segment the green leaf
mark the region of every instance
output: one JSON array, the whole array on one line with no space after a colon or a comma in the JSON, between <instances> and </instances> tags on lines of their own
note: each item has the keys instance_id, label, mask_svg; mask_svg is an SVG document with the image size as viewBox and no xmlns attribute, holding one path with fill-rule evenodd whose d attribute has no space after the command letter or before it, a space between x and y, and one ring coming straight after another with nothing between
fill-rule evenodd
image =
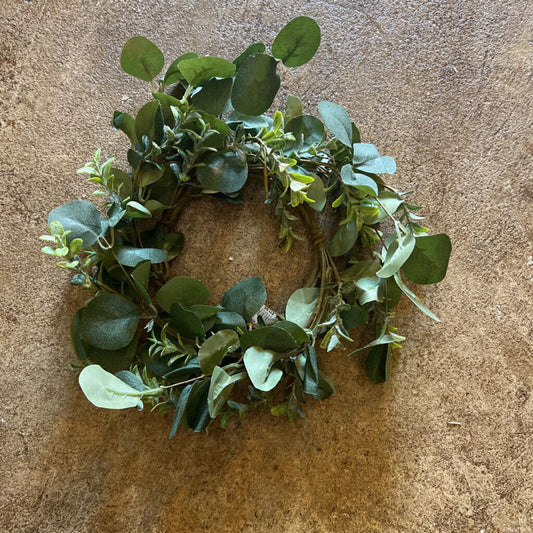
<instances>
[{"instance_id":1,"label":"green leaf","mask_svg":"<svg viewBox=\"0 0 533 533\"><path fill-rule=\"evenodd\" d=\"M374 221L377 222L387 219L388 217L387 211L392 215L396 212L403 202L403 200L395 193L391 191L380 191L379 200L383 207L377 202L373 203L378 209L378 214Z\"/></svg>"},{"instance_id":2,"label":"green leaf","mask_svg":"<svg viewBox=\"0 0 533 533\"><path fill-rule=\"evenodd\" d=\"M214 115L219 115L226 112L228 102L233 84L232 78L217 79L213 78L206 82L200 91L194 94L191 99L192 104L196 107Z\"/></svg>"},{"instance_id":3,"label":"green leaf","mask_svg":"<svg viewBox=\"0 0 533 533\"><path fill-rule=\"evenodd\" d=\"M350 164L346 164L341 169L341 179L345 184L373 197L377 197L378 193L378 187L376 182L368 176L364 174L354 172Z\"/></svg>"},{"instance_id":4,"label":"green leaf","mask_svg":"<svg viewBox=\"0 0 533 533\"><path fill-rule=\"evenodd\" d=\"M129 39L123 47L120 60L121 67L124 72L145 81L149 82L159 74L164 65L164 56L160 49L152 42L143 36L138 35Z\"/></svg>"},{"instance_id":5,"label":"green leaf","mask_svg":"<svg viewBox=\"0 0 533 533\"><path fill-rule=\"evenodd\" d=\"M240 344L243 352L253 346L262 348L268 350L273 350L280 353L287 353L298 348L298 343L289 332L282 328L273 326L269 326L251 330L244 333L240 338Z\"/></svg>"},{"instance_id":6,"label":"green leaf","mask_svg":"<svg viewBox=\"0 0 533 533\"><path fill-rule=\"evenodd\" d=\"M197 356L179 367L169 371L167 366L165 369L167 371L161 374L165 379L170 379L171 377L173 381L179 381L190 378L193 375L198 375L202 374L201 368Z\"/></svg>"},{"instance_id":7,"label":"green leaf","mask_svg":"<svg viewBox=\"0 0 533 533\"><path fill-rule=\"evenodd\" d=\"M243 62L236 75L231 97L232 104L235 110L242 114L254 116L260 115L270 107L277 93L280 86L280 80L277 70L277 63L275 59L268 55L263 54L251 55Z\"/></svg>"},{"instance_id":8,"label":"green leaf","mask_svg":"<svg viewBox=\"0 0 533 533\"><path fill-rule=\"evenodd\" d=\"M76 354L78 358L82 363L87 364L90 362L89 360L85 343L82 340L80 333L80 328L81 318L83 311L83 307L76 312L72 318L70 331L71 335L71 339L72 345Z\"/></svg>"},{"instance_id":9,"label":"green leaf","mask_svg":"<svg viewBox=\"0 0 533 533\"><path fill-rule=\"evenodd\" d=\"M194 384L189 384L184 387L179 396L173 418L173 422L169 434L169 439L172 439L175 435L186 409L186 407L193 385Z\"/></svg>"},{"instance_id":10,"label":"green leaf","mask_svg":"<svg viewBox=\"0 0 533 533\"><path fill-rule=\"evenodd\" d=\"M210 421L208 405L208 395L210 380L204 380L195 382L192 387L186 409L187 425L195 432L199 432L206 428Z\"/></svg>"},{"instance_id":11,"label":"green leaf","mask_svg":"<svg viewBox=\"0 0 533 533\"><path fill-rule=\"evenodd\" d=\"M186 338L192 340L198 338L204 339L205 335L204 327L201 320L194 312L186 309L178 303L172 303L170 312L173 324L178 332Z\"/></svg>"},{"instance_id":12,"label":"green leaf","mask_svg":"<svg viewBox=\"0 0 533 533\"><path fill-rule=\"evenodd\" d=\"M242 316L239 313L222 311L217 314L215 325L213 326L213 330L218 331L224 329L232 329L236 330L239 329L242 331L246 331L246 322Z\"/></svg>"},{"instance_id":13,"label":"green leaf","mask_svg":"<svg viewBox=\"0 0 533 533\"><path fill-rule=\"evenodd\" d=\"M366 358L365 365L365 369L368 377L373 383L378 384L386 381L387 380L390 355L390 349L388 344L381 344L373 347Z\"/></svg>"},{"instance_id":14,"label":"green leaf","mask_svg":"<svg viewBox=\"0 0 533 533\"><path fill-rule=\"evenodd\" d=\"M268 129L272 128L273 120L269 117L264 115L254 116L247 115L234 111L229 115L226 119L227 124L237 124L242 123L245 129L255 130L258 131L264 127Z\"/></svg>"},{"instance_id":15,"label":"green leaf","mask_svg":"<svg viewBox=\"0 0 533 533\"><path fill-rule=\"evenodd\" d=\"M296 343L300 345L309 342L309 337L302 327L295 323L291 321L287 320L283 320L277 322L273 324L273 327L281 328L289 333Z\"/></svg>"},{"instance_id":16,"label":"green leaf","mask_svg":"<svg viewBox=\"0 0 533 533\"><path fill-rule=\"evenodd\" d=\"M352 305L348 310L345 310L340 313L344 328L348 331L355 328L367 324L369 317L367 309L356 305Z\"/></svg>"},{"instance_id":17,"label":"green leaf","mask_svg":"<svg viewBox=\"0 0 533 533\"><path fill-rule=\"evenodd\" d=\"M138 343L138 338L135 336L128 345L123 348L116 350L111 350L103 349L90 345L86 345L88 358L93 363L99 365L109 372L116 372L128 368L131 364L136 354Z\"/></svg>"},{"instance_id":18,"label":"green leaf","mask_svg":"<svg viewBox=\"0 0 533 533\"><path fill-rule=\"evenodd\" d=\"M248 175L248 168L245 155L241 152L226 151L224 152L209 153L201 162L205 165L198 167L196 172L198 180L205 189L217 191L227 194L231 194L239 191L245 185Z\"/></svg>"},{"instance_id":19,"label":"green leaf","mask_svg":"<svg viewBox=\"0 0 533 533\"><path fill-rule=\"evenodd\" d=\"M432 284L440 282L445 277L451 252L451 241L447 234L438 234L436 235L417 237L413 252L402 268L407 278L411 281L418 284Z\"/></svg>"},{"instance_id":20,"label":"green leaf","mask_svg":"<svg viewBox=\"0 0 533 533\"><path fill-rule=\"evenodd\" d=\"M379 297L379 289L381 282L381 277L374 276L362 278L356 281L356 285L357 299L361 305L374 301L378 301Z\"/></svg>"},{"instance_id":21,"label":"green leaf","mask_svg":"<svg viewBox=\"0 0 533 533\"><path fill-rule=\"evenodd\" d=\"M345 145L351 148L352 146L352 124L349 115L343 107L328 101L323 101L318 104L318 106L320 113L327 127L338 140Z\"/></svg>"},{"instance_id":22,"label":"green leaf","mask_svg":"<svg viewBox=\"0 0 533 533\"><path fill-rule=\"evenodd\" d=\"M412 233L408 233L394 240L388 247L382 268L376 272L377 277L386 278L390 277L400 270L402 266L407 260L411 254L415 246L415 238Z\"/></svg>"},{"instance_id":23,"label":"green leaf","mask_svg":"<svg viewBox=\"0 0 533 533\"><path fill-rule=\"evenodd\" d=\"M128 345L135 335L140 313L136 305L124 297L108 293L97 296L88 302L83 311L80 323L80 332L81 338L93 346L108 350L115 350Z\"/></svg>"},{"instance_id":24,"label":"green leaf","mask_svg":"<svg viewBox=\"0 0 533 533\"><path fill-rule=\"evenodd\" d=\"M316 117L309 115L303 115L292 119L285 125L285 131L293 134L296 141L287 141L284 148L284 152L288 153L294 150L298 152L304 153L308 151L310 147L321 143L325 137L325 131L324 124Z\"/></svg>"},{"instance_id":25,"label":"green leaf","mask_svg":"<svg viewBox=\"0 0 533 533\"><path fill-rule=\"evenodd\" d=\"M319 176L315 175L314 180L309 186L306 191L308 197L315 202L310 204L309 204L312 209L319 212L323 210L326 205L327 201L326 190L325 192L324 184L322 180Z\"/></svg>"},{"instance_id":26,"label":"green leaf","mask_svg":"<svg viewBox=\"0 0 533 533\"><path fill-rule=\"evenodd\" d=\"M313 346L309 346L306 351L303 384L304 392L313 396L319 395L319 375L316 350Z\"/></svg>"},{"instance_id":27,"label":"green leaf","mask_svg":"<svg viewBox=\"0 0 533 533\"><path fill-rule=\"evenodd\" d=\"M353 221L340 226L328 245L329 251L332 257L335 257L343 255L352 249L357 239L358 233L357 223Z\"/></svg>"},{"instance_id":28,"label":"green leaf","mask_svg":"<svg viewBox=\"0 0 533 533\"><path fill-rule=\"evenodd\" d=\"M321 401L326 399L330 396L336 392L336 388L330 378L319 370L318 373L318 391L314 398Z\"/></svg>"},{"instance_id":29,"label":"green leaf","mask_svg":"<svg viewBox=\"0 0 533 533\"><path fill-rule=\"evenodd\" d=\"M142 380L138 375L126 370L122 370L115 373L115 376L128 385L135 389L139 391L143 391L147 389L146 385L144 384Z\"/></svg>"},{"instance_id":30,"label":"green leaf","mask_svg":"<svg viewBox=\"0 0 533 533\"><path fill-rule=\"evenodd\" d=\"M266 46L262 43L255 43L251 45L241 54L233 61L233 62L238 70L246 58L252 55L265 52Z\"/></svg>"},{"instance_id":31,"label":"green leaf","mask_svg":"<svg viewBox=\"0 0 533 533\"><path fill-rule=\"evenodd\" d=\"M353 143L353 163L359 171L377 174L383 173L392 174L396 171L396 164L393 158L385 156L385 157L380 156L378 150L373 144L363 143Z\"/></svg>"},{"instance_id":32,"label":"green leaf","mask_svg":"<svg viewBox=\"0 0 533 533\"><path fill-rule=\"evenodd\" d=\"M272 45L272 52L275 57L282 60L285 66L290 67L296 67L304 64L310 60L315 54L320 44L321 38L321 34L319 26L312 18L304 16L299 16L289 22L279 33L276 37Z\"/></svg>"},{"instance_id":33,"label":"green leaf","mask_svg":"<svg viewBox=\"0 0 533 533\"><path fill-rule=\"evenodd\" d=\"M125 216L132 218L151 218L152 216L151 212L147 209L141 204L137 202L133 201L129 201L126 205L127 205L127 211Z\"/></svg>"},{"instance_id":34,"label":"green leaf","mask_svg":"<svg viewBox=\"0 0 533 533\"><path fill-rule=\"evenodd\" d=\"M372 348L381 345L386 345L394 343L399 343L405 340L405 337L394 333L384 333L374 340L366 345L353 351L353 352L348 355L352 356L356 354L369 348Z\"/></svg>"},{"instance_id":35,"label":"green leaf","mask_svg":"<svg viewBox=\"0 0 533 533\"><path fill-rule=\"evenodd\" d=\"M186 59L196 58L199 56L193 52L189 52L180 56L171 64L167 70L164 78L164 82L166 85L175 83L179 81L185 79L179 68L179 64Z\"/></svg>"},{"instance_id":36,"label":"green leaf","mask_svg":"<svg viewBox=\"0 0 533 533\"><path fill-rule=\"evenodd\" d=\"M178 303L187 308L193 305L206 303L209 298L210 292L208 288L200 281L190 277L174 277L159 289L155 297L157 302L165 311L170 312L172 303Z\"/></svg>"},{"instance_id":37,"label":"green leaf","mask_svg":"<svg viewBox=\"0 0 533 533\"><path fill-rule=\"evenodd\" d=\"M141 392L130 386L114 375L106 371L98 365L89 365L82 370L79 376L79 385L85 395L90 402L97 407L109 409L122 409L136 407L142 409Z\"/></svg>"},{"instance_id":38,"label":"green leaf","mask_svg":"<svg viewBox=\"0 0 533 533\"><path fill-rule=\"evenodd\" d=\"M230 348L239 342L238 334L232 330L222 330L209 337L201 346L198 353L198 357L200 365L204 374L210 374L213 370L222 360Z\"/></svg>"},{"instance_id":39,"label":"green leaf","mask_svg":"<svg viewBox=\"0 0 533 533\"><path fill-rule=\"evenodd\" d=\"M121 199L125 199L132 196L132 179L127 173L120 169L111 166L110 172L114 176L113 185L113 189L119 193Z\"/></svg>"},{"instance_id":40,"label":"green leaf","mask_svg":"<svg viewBox=\"0 0 533 533\"><path fill-rule=\"evenodd\" d=\"M303 113L302 104L299 98L291 94L287 96L285 115L284 113L285 124L287 124L293 119L302 115Z\"/></svg>"},{"instance_id":41,"label":"green leaf","mask_svg":"<svg viewBox=\"0 0 533 533\"><path fill-rule=\"evenodd\" d=\"M317 304L320 291L318 287L308 287L298 289L292 294L287 302L285 313L286 319L298 325L303 328L307 327L313 313Z\"/></svg>"},{"instance_id":42,"label":"green leaf","mask_svg":"<svg viewBox=\"0 0 533 533\"><path fill-rule=\"evenodd\" d=\"M85 249L93 245L97 239L105 234L105 230L102 226L102 219L95 206L91 203L86 201L77 200L58 207L51 211L48 217L48 225L57 220L62 225L65 231L70 231L66 238L69 245L74 239L79 238L83 240L83 246Z\"/></svg>"},{"instance_id":43,"label":"green leaf","mask_svg":"<svg viewBox=\"0 0 533 533\"><path fill-rule=\"evenodd\" d=\"M246 370L254 387L260 391L267 392L273 389L283 377L283 371L277 368L272 368L273 363L278 359L278 355L274 352L269 350L264 350L254 346L247 349L244 355L244 362Z\"/></svg>"},{"instance_id":44,"label":"green leaf","mask_svg":"<svg viewBox=\"0 0 533 533\"><path fill-rule=\"evenodd\" d=\"M441 322L440 321L437 316L429 310L413 292L407 287L403 281L399 272L394 275L394 280L402 292L425 314L437 322Z\"/></svg>"},{"instance_id":45,"label":"green leaf","mask_svg":"<svg viewBox=\"0 0 533 533\"><path fill-rule=\"evenodd\" d=\"M164 167L158 167L152 164L148 163L143 163L138 172L138 183L141 187L145 187L154 183L158 181L162 178L164 171Z\"/></svg>"},{"instance_id":46,"label":"green leaf","mask_svg":"<svg viewBox=\"0 0 533 533\"><path fill-rule=\"evenodd\" d=\"M214 77L223 78L230 78L235 72L235 65L227 60L218 57L207 56L187 59L182 60L179 64L179 69L188 83L195 87L201 85L209 79Z\"/></svg>"},{"instance_id":47,"label":"green leaf","mask_svg":"<svg viewBox=\"0 0 533 533\"><path fill-rule=\"evenodd\" d=\"M167 253L165 250L154 248L138 248L127 246L122 246L117 248L116 253L118 259L121 264L128 267L136 267L141 262L147 260L154 264L161 263L167 260Z\"/></svg>"},{"instance_id":48,"label":"green leaf","mask_svg":"<svg viewBox=\"0 0 533 533\"><path fill-rule=\"evenodd\" d=\"M213 371L208 394L208 400L209 414L211 418L215 418L223 408L229 398L236 381L235 376L230 376L225 370L218 366L216 366Z\"/></svg>"},{"instance_id":49,"label":"green leaf","mask_svg":"<svg viewBox=\"0 0 533 533\"><path fill-rule=\"evenodd\" d=\"M226 311L231 311L240 314L248 322L260 309L266 302L267 293L263 281L258 277L251 277L241 281L229 289L224 295L222 301L222 305Z\"/></svg>"},{"instance_id":50,"label":"green leaf","mask_svg":"<svg viewBox=\"0 0 533 533\"><path fill-rule=\"evenodd\" d=\"M132 116L127 113L123 112L115 111L113 115L112 121L112 125L114 130L119 130L126 134L130 140L133 146L137 143L137 139L135 131L135 120Z\"/></svg>"},{"instance_id":51,"label":"green leaf","mask_svg":"<svg viewBox=\"0 0 533 533\"><path fill-rule=\"evenodd\" d=\"M151 142L156 141L162 137L164 120L160 104L157 100L152 100L143 106L138 112L135 119L135 130L138 141L141 142L143 136L147 136Z\"/></svg>"},{"instance_id":52,"label":"green leaf","mask_svg":"<svg viewBox=\"0 0 533 533\"><path fill-rule=\"evenodd\" d=\"M196 305L190 306L189 310L193 312L203 321L217 315L218 312L221 311L221 307L216 306L202 305Z\"/></svg>"}]
</instances>

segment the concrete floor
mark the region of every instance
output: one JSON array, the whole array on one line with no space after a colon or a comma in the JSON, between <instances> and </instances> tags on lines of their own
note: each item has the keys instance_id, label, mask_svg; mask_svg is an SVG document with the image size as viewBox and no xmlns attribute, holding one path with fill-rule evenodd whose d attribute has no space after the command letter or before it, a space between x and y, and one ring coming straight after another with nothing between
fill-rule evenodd
<instances>
[{"instance_id":1,"label":"concrete floor","mask_svg":"<svg viewBox=\"0 0 533 533\"><path fill-rule=\"evenodd\" d=\"M525 0L471 1L403 0L260 2L60 0L5 0L1 4L1 126L0 199L1 218L0 309L0 530L8 532L428 532L532 532L531 274L533 269L531 160L533 4ZM270 42L287 20L302 13L315 17L323 30L323 44L312 63L282 76L286 89L304 98L306 111L316 113L316 103L324 98L345 104L367 140L397 159L399 171L392 180L400 189L417 188L416 201L425 205L432 231L449 233L455 246L447 279L437 286L423 289L423 298L443 321L436 325L406 305L397 323L409 339L389 384L375 387L364 378L361 362L338 353L322 357L324 367L337 384L338 393L326 402L309 404L308 418L294 427L264 412L227 432L215 427L209 435L182 433L167 441L168 419L147 413L100 411L87 403L68 364L74 358L68 343L69 318L84 299L38 250L48 211L62 202L90 196L89 188L75 172L98 147L124 161L124 138L108 126L114 109L136 110L146 98L145 85L119 72L120 46L137 32L155 41L170 59L190 50L233 57L256 38ZM233 232L228 235L224 218L211 206L211 226L194 230L214 251L211 257L190 246L181 266L223 291L234 279L258 273L265 277L273 302L292 290L283 273L307 263L306 247L265 266L265 249L273 239L271 221L261 217L264 234L256 249L238 234L250 225L252 209L229 215ZM224 262L229 249L236 259L233 271Z\"/></svg>"}]
</instances>

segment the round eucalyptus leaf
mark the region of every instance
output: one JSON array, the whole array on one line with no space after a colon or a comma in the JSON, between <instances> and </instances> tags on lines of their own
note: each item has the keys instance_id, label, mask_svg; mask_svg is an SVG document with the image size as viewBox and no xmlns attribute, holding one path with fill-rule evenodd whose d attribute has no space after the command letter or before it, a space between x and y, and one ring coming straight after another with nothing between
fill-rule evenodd
<instances>
[{"instance_id":1,"label":"round eucalyptus leaf","mask_svg":"<svg viewBox=\"0 0 533 533\"><path fill-rule=\"evenodd\" d=\"M307 195L314 202L309 204L312 209L319 212L323 210L327 202L327 198L326 193L322 179L318 176L315 175L314 180L309 186L306 191Z\"/></svg>"},{"instance_id":2,"label":"round eucalyptus leaf","mask_svg":"<svg viewBox=\"0 0 533 533\"><path fill-rule=\"evenodd\" d=\"M184 79L184 77L179 68L179 64L184 60L199 57L196 53L192 52L188 52L180 56L175 60L172 63L167 70L164 79L164 84L172 84Z\"/></svg>"},{"instance_id":3,"label":"round eucalyptus leaf","mask_svg":"<svg viewBox=\"0 0 533 533\"><path fill-rule=\"evenodd\" d=\"M352 123L348 114L345 109L341 106L328 101L323 101L318 104L319 111L324 120L326 126L341 143L351 148L353 135Z\"/></svg>"},{"instance_id":4,"label":"round eucalyptus leaf","mask_svg":"<svg viewBox=\"0 0 533 533\"><path fill-rule=\"evenodd\" d=\"M209 289L200 281L190 277L174 277L159 289L155 296L156 301L165 311L170 312L172 303L178 303L187 308L196 304L203 304L208 300L210 293Z\"/></svg>"},{"instance_id":5,"label":"round eucalyptus leaf","mask_svg":"<svg viewBox=\"0 0 533 533\"><path fill-rule=\"evenodd\" d=\"M239 342L239 336L234 330L222 330L209 337L202 345L199 350L198 355L200 366L204 374L210 374L213 370L222 360L230 348L238 344Z\"/></svg>"},{"instance_id":6,"label":"round eucalyptus leaf","mask_svg":"<svg viewBox=\"0 0 533 533\"><path fill-rule=\"evenodd\" d=\"M182 60L179 64L179 69L182 74L188 83L195 87L201 85L209 79L214 77L221 78L227 78L232 76L235 72L235 65L232 63L222 58L210 56L201 57L186 59Z\"/></svg>"},{"instance_id":7,"label":"round eucalyptus leaf","mask_svg":"<svg viewBox=\"0 0 533 533\"><path fill-rule=\"evenodd\" d=\"M410 257L404 264L402 269L407 278L417 284L432 284L440 282L445 277L451 252L451 241L447 234L438 234L434 235L417 237L415 241L415 247Z\"/></svg>"},{"instance_id":8,"label":"round eucalyptus leaf","mask_svg":"<svg viewBox=\"0 0 533 533\"><path fill-rule=\"evenodd\" d=\"M310 115L296 116L288 122L285 127L285 131L293 134L296 141L287 141L284 148L285 153L294 150L300 152L306 152L311 146L319 144L325 139L325 131L324 124L316 117Z\"/></svg>"},{"instance_id":9,"label":"round eucalyptus leaf","mask_svg":"<svg viewBox=\"0 0 533 533\"><path fill-rule=\"evenodd\" d=\"M89 360L93 363L99 365L109 372L115 372L129 368L135 356L138 343L138 339L135 335L131 342L126 347L116 350L108 350L89 345L86 346Z\"/></svg>"},{"instance_id":10,"label":"round eucalyptus leaf","mask_svg":"<svg viewBox=\"0 0 533 533\"><path fill-rule=\"evenodd\" d=\"M95 206L88 201L77 200L58 207L51 211L48 217L48 224L54 221L60 222L65 231L70 231L66 238L69 245L74 239L80 238L83 242L83 248L90 247L96 242L98 238L105 234L105 228L102 227L102 219Z\"/></svg>"},{"instance_id":11,"label":"round eucalyptus leaf","mask_svg":"<svg viewBox=\"0 0 533 533\"><path fill-rule=\"evenodd\" d=\"M192 340L198 338L204 339L205 335L205 331L201 320L195 313L185 308L178 303L172 303L170 312L173 324L178 332L186 338Z\"/></svg>"},{"instance_id":12,"label":"round eucalyptus leaf","mask_svg":"<svg viewBox=\"0 0 533 533\"><path fill-rule=\"evenodd\" d=\"M232 78L216 79L214 78L209 80L202 86L201 90L193 95L191 99L192 103L196 108L201 109L208 113L215 115L219 115L227 111L227 106L230 96L233 83Z\"/></svg>"},{"instance_id":13,"label":"round eucalyptus leaf","mask_svg":"<svg viewBox=\"0 0 533 533\"><path fill-rule=\"evenodd\" d=\"M245 185L248 175L248 168L246 158L242 152L224 151L226 152L211 152L202 160L203 166L198 167L196 172L198 180L205 189L212 190L228 194L237 192Z\"/></svg>"},{"instance_id":14,"label":"round eucalyptus leaf","mask_svg":"<svg viewBox=\"0 0 533 533\"><path fill-rule=\"evenodd\" d=\"M239 314L248 322L260 309L266 302L267 293L263 281L258 277L251 277L241 281L229 289L224 295L222 299L222 305L226 311L231 311Z\"/></svg>"},{"instance_id":15,"label":"round eucalyptus leaf","mask_svg":"<svg viewBox=\"0 0 533 533\"><path fill-rule=\"evenodd\" d=\"M245 115L256 116L260 115L270 107L277 93L280 86L280 80L277 70L277 61L272 57L265 54L257 54L248 57L242 64L236 75L231 96L231 101L235 110Z\"/></svg>"},{"instance_id":16,"label":"round eucalyptus leaf","mask_svg":"<svg viewBox=\"0 0 533 533\"><path fill-rule=\"evenodd\" d=\"M354 245L357 239L358 234L358 230L356 222L348 222L348 223L341 225L331 240L328 246L329 251L332 257L335 257L343 255L349 251Z\"/></svg>"},{"instance_id":17,"label":"round eucalyptus leaf","mask_svg":"<svg viewBox=\"0 0 533 533\"><path fill-rule=\"evenodd\" d=\"M319 288L315 287L306 287L298 289L292 294L287 302L285 314L287 320L293 322L303 328L307 327L308 324L318 301L319 292Z\"/></svg>"},{"instance_id":18,"label":"round eucalyptus leaf","mask_svg":"<svg viewBox=\"0 0 533 533\"><path fill-rule=\"evenodd\" d=\"M273 350L280 353L285 353L298 348L298 343L289 332L281 327L268 326L251 330L244 333L240 338L241 350L246 351L249 347L254 346L269 350Z\"/></svg>"},{"instance_id":19,"label":"round eucalyptus leaf","mask_svg":"<svg viewBox=\"0 0 533 533\"><path fill-rule=\"evenodd\" d=\"M136 305L125 298L111 293L105 293L97 296L86 305L81 316L80 327L81 338L93 346L107 350L115 350L125 347L134 337L139 319L139 311Z\"/></svg>"},{"instance_id":20,"label":"round eucalyptus leaf","mask_svg":"<svg viewBox=\"0 0 533 533\"><path fill-rule=\"evenodd\" d=\"M129 267L135 267L142 261L148 260L153 264L157 264L166 261L167 257L167 252L164 250L156 248L138 248L127 246L122 246L117 248L116 254L119 261L122 265Z\"/></svg>"},{"instance_id":21,"label":"round eucalyptus leaf","mask_svg":"<svg viewBox=\"0 0 533 533\"><path fill-rule=\"evenodd\" d=\"M142 408L142 402L140 398L143 394L112 374L106 371L98 365L89 365L82 370L79 376L79 385L85 395L90 402L97 407L111 409L122 409L134 407Z\"/></svg>"},{"instance_id":22,"label":"round eucalyptus leaf","mask_svg":"<svg viewBox=\"0 0 533 533\"><path fill-rule=\"evenodd\" d=\"M145 81L149 82L159 74L164 65L164 56L160 49L152 42L143 36L138 35L129 39L123 47L120 60L121 67L124 72Z\"/></svg>"},{"instance_id":23,"label":"round eucalyptus leaf","mask_svg":"<svg viewBox=\"0 0 533 533\"><path fill-rule=\"evenodd\" d=\"M315 54L320 44L321 38L321 34L319 26L311 17L301 16L290 21L279 33L276 37L272 45L272 52L275 57L282 60L285 66L290 67L296 67L304 64L310 60Z\"/></svg>"},{"instance_id":24,"label":"round eucalyptus leaf","mask_svg":"<svg viewBox=\"0 0 533 533\"><path fill-rule=\"evenodd\" d=\"M237 69L239 68L246 58L252 55L265 52L266 46L262 43L255 43L251 45L241 54L233 61Z\"/></svg>"},{"instance_id":25,"label":"round eucalyptus leaf","mask_svg":"<svg viewBox=\"0 0 533 533\"><path fill-rule=\"evenodd\" d=\"M213 331L218 331L224 329L232 329L237 330L246 331L246 322L243 317L239 314L234 312L228 311L219 311L216 316L216 321L213 327Z\"/></svg>"},{"instance_id":26,"label":"round eucalyptus leaf","mask_svg":"<svg viewBox=\"0 0 533 533\"><path fill-rule=\"evenodd\" d=\"M244 364L249 377L254 387L260 391L267 392L273 389L279 382L283 376L282 370L276 368L272 368L273 363L278 359L277 354L271 350L266 350L253 346L246 350L244 356Z\"/></svg>"},{"instance_id":27,"label":"round eucalyptus leaf","mask_svg":"<svg viewBox=\"0 0 533 533\"><path fill-rule=\"evenodd\" d=\"M113 115L112 123L113 129L121 131L127 135L133 146L137 141L135 130L135 120L132 116L127 113L115 111Z\"/></svg>"},{"instance_id":28,"label":"round eucalyptus leaf","mask_svg":"<svg viewBox=\"0 0 533 533\"><path fill-rule=\"evenodd\" d=\"M164 119L162 113L160 103L156 100L152 100L143 106L138 112L135 119L135 130L138 141L141 142L144 135L151 141L155 141L162 136Z\"/></svg>"},{"instance_id":29,"label":"round eucalyptus leaf","mask_svg":"<svg viewBox=\"0 0 533 533\"><path fill-rule=\"evenodd\" d=\"M358 172L354 172L350 165L348 164L341 167L341 179L345 184L373 197L377 197L378 193L378 187L376 182L370 177L364 174Z\"/></svg>"}]
</instances>

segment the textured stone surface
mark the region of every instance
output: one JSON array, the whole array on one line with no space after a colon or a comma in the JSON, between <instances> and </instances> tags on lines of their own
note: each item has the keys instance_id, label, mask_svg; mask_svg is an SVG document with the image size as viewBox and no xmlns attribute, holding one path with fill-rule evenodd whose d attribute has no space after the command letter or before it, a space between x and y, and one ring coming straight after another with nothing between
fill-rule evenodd
<instances>
[{"instance_id":1,"label":"textured stone surface","mask_svg":"<svg viewBox=\"0 0 533 533\"><path fill-rule=\"evenodd\" d=\"M430 0L254 2L88 1L5 0L1 4L1 75L0 250L0 472L3 485L0 497L0 530L12 532L226 532L527 532L532 530L531 439L533 426L531 398L531 240L532 4L526 0L449 2ZM57 204L91 193L75 171L98 146L123 160L123 139L108 126L114 109L134 110L144 101L146 87L118 71L120 48L130 35L140 33L156 41L169 59L189 50L233 57L257 36L270 42L286 20L303 13L316 17L323 29L323 44L313 62L297 70L283 73L285 89L303 97L307 111L314 112L321 98L345 104L367 140L397 159L399 170L393 181L403 189L417 188L416 201L425 204L431 228L451 234L454 250L447 279L422 295L443 322L436 325L406 305L398 322L408 341L390 384L374 387L364 377L359 360L347 360L341 352L321 358L339 393L326 402L309 404L308 417L294 427L263 413L231 432L214 427L210 435L181 433L171 442L165 439L170 420L155 415L97 410L85 401L69 368L68 320L83 298L38 250L47 212ZM306 248L265 268L265 245L273 239L267 215L261 218L266 234L250 227L252 210L229 216L228 226L260 237L244 240L225 234L225 220L212 220L212 231L200 229L211 240L215 262L191 247L183 265L196 266L220 294L234 278L263 272L273 300L282 301L287 289L279 270L307 264ZM229 253L237 259L231 266L225 262Z\"/></svg>"}]
</instances>

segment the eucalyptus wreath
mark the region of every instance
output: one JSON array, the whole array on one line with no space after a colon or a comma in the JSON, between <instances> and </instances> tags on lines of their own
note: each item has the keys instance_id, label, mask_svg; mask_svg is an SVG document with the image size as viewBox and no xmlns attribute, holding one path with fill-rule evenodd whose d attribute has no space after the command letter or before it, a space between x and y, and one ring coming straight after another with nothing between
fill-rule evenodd
<instances>
[{"instance_id":1,"label":"eucalyptus wreath","mask_svg":"<svg viewBox=\"0 0 533 533\"><path fill-rule=\"evenodd\" d=\"M88 400L98 407L114 409L151 405L154 410L174 413L170 438L181 424L200 432L218 417L224 427L233 416L243 417L261 405L277 416L299 417L309 397L322 400L336 391L332 382L318 367L317 348L330 351L353 343L350 331L370 323L376 331L375 340L348 353L352 356L365 352L365 369L374 383L384 382L404 338L392 324L395 309L403 294L431 319L439 320L407 286L405 279L418 284L435 284L444 278L452 245L446 234L429 235L408 192L399 192L382 179L396 171L394 159L380 155L375 145L361 142L360 132L343 107L325 100L318 105L321 119L304 113L299 98L288 95L285 110L266 115L280 87L279 64L292 69L312 59L322 38L316 21L302 15L289 22L275 38L268 54L263 43L254 43L233 61L189 52L172 62L163 77L164 56L156 45L141 35L130 38L123 48L120 61L123 71L150 84L151 98L134 116L116 111L111 124L129 137L128 171L115 167L113 158L103 159L99 149L80 171L95 186L100 205L78 200L57 207L48 215L49 234L40 237L48 243L41 251L57 258L57 266L71 272L71 282L92 294L90 300L72 317L70 337L81 368L79 383ZM298 229L300 220L313 246L313 265L306 285L291 294L283 316L266 308L267 291L260 277L247 278L227 290L218 306L210 302L210 291L203 282L188 276L170 277L169 263L180 254L185 236L176 228L185 205L207 195L218 201L243 204L242 190L249 178L262 180L266 203L272 206L279 225L279 244L288 252L295 240L305 238ZM334 231L324 232L324 219Z\"/></svg>"}]
</instances>

